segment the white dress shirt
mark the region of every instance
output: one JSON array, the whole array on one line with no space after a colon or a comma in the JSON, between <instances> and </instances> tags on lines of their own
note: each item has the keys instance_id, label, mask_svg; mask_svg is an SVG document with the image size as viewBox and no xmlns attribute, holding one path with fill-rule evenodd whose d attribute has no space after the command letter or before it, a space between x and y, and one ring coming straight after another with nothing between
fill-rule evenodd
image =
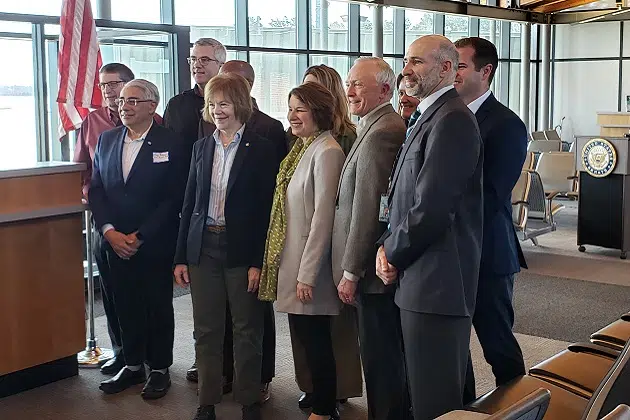
<instances>
[{"instance_id":1,"label":"white dress shirt","mask_svg":"<svg viewBox=\"0 0 630 420\"><path fill-rule=\"evenodd\" d=\"M367 113L365 116L361 117L357 125L357 130L361 130L364 128L365 122L369 116L374 114L375 113L379 110L387 106L391 102L387 101L386 102L380 105L379 105Z\"/></svg>"},{"instance_id":2,"label":"white dress shirt","mask_svg":"<svg viewBox=\"0 0 630 420\"><path fill-rule=\"evenodd\" d=\"M153 120L151 120L151 124L147 130L136 140L131 139L129 135L129 131L128 128L123 142L122 161L122 173L124 182L126 183L128 176L147 135L153 124ZM111 224L107 224L102 227L102 232L104 235L107 231L116 228Z\"/></svg>"},{"instance_id":3,"label":"white dress shirt","mask_svg":"<svg viewBox=\"0 0 630 420\"><path fill-rule=\"evenodd\" d=\"M422 114L434 103L444 94L452 89L454 89L454 85L448 85L438 90L422 100L418 105L417 108Z\"/></svg>"},{"instance_id":4,"label":"white dress shirt","mask_svg":"<svg viewBox=\"0 0 630 420\"><path fill-rule=\"evenodd\" d=\"M245 124L243 124L229 144L225 147L220 138L220 132L217 128L213 134L215 145L213 160L210 193L206 223L208 225L225 226L225 215L224 213L227 187L232 166L245 128Z\"/></svg>"},{"instance_id":5,"label":"white dress shirt","mask_svg":"<svg viewBox=\"0 0 630 420\"><path fill-rule=\"evenodd\" d=\"M476 113L489 96L490 96L491 92L490 90L487 90L484 94L467 105L473 114L477 114Z\"/></svg>"}]
</instances>

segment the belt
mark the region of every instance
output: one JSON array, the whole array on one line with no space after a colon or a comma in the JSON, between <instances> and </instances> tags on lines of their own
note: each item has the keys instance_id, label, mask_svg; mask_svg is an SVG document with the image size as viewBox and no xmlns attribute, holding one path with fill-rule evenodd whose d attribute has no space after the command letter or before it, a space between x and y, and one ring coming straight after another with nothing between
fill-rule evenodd
<instances>
[{"instance_id":1,"label":"belt","mask_svg":"<svg viewBox=\"0 0 630 420\"><path fill-rule=\"evenodd\" d=\"M226 228L225 226L207 225L206 227L207 231L215 233L221 233L226 232Z\"/></svg>"}]
</instances>

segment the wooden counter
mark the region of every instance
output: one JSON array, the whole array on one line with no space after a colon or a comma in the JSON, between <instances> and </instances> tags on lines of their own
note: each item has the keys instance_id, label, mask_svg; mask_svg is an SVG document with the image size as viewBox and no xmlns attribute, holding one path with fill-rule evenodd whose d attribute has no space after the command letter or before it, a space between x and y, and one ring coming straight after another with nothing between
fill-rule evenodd
<instances>
[{"instance_id":1,"label":"wooden counter","mask_svg":"<svg viewBox=\"0 0 630 420\"><path fill-rule=\"evenodd\" d=\"M84 207L81 202L81 174L85 165L59 162L47 162L25 167L0 168L0 397L77 374L78 370L76 354L85 347L85 307L84 300L82 219Z\"/></svg>"}]
</instances>

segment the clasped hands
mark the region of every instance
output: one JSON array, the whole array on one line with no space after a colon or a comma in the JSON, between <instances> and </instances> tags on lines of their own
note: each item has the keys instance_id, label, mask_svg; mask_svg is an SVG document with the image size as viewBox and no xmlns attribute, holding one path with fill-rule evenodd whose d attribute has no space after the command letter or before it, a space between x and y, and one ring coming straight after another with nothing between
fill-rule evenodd
<instances>
[{"instance_id":1,"label":"clasped hands","mask_svg":"<svg viewBox=\"0 0 630 420\"><path fill-rule=\"evenodd\" d=\"M123 259L128 259L135 255L142 243L137 237L137 232L126 235L113 229L109 229L104 234L105 239L107 240L116 254Z\"/></svg>"},{"instance_id":2,"label":"clasped hands","mask_svg":"<svg viewBox=\"0 0 630 420\"><path fill-rule=\"evenodd\" d=\"M378 277L382 280L385 285L389 285L395 283L398 277L398 270L392 265L388 261L385 252L384 248L381 244L377 252L376 259L376 273Z\"/></svg>"}]
</instances>

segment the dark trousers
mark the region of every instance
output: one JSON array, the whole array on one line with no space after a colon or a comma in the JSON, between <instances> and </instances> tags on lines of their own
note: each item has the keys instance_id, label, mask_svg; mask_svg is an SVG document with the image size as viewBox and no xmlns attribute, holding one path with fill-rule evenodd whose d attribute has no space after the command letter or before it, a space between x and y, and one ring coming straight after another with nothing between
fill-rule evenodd
<instances>
[{"instance_id":1,"label":"dark trousers","mask_svg":"<svg viewBox=\"0 0 630 420\"><path fill-rule=\"evenodd\" d=\"M198 371L199 405L214 405L220 403L222 396L222 386L224 347L224 341L226 326L226 305L230 305L231 325L233 332L233 346L235 374L234 397L237 402L243 405L250 405L259 401L260 394L263 326L263 303L257 299L257 293L248 293L248 267L227 267L227 237L225 233L214 233L206 232L203 237L202 252L199 265L189 265L195 336L195 346Z\"/></svg>"},{"instance_id":2,"label":"dark trousers","mask_svg":"<svg viewBox=\"0 0 630 420\"><path fill-rule=\"evenodd\" d=\"M313 406L312 413L318 415L332 415L336 407L336 368L331 335L331 316L323 315L305 315L289 314L288 318L297 337L305 351L306 360L312 376L313 394L312 392Z\"/></svg>"},{"instance_id":3,"label":"dark trousers","mask_svg":"<svg viewBox=\"0 0 630 420\"><path fill-rule=\"evenodd\" d=\"M462 400L470 343L471 321L470 317L457 317L423 313L401 310L400 316L404 342L405 356L414 420L431 420L453 410L461 409L463 405Z\"/></svg>"},{"instance_id":4,"label":"dark trousers","mask_svg":"<svg viewBox=\"0 0 630 420\"><path fill-rule=\"evenodd\" d=\"M358 299L358 315L360 344L367 395L368 413L368 420L404 420L410 418L410 404L407 386L402 334L399 308L395 305L393 292L382 294L359 294Z\"/></svg>"},{"instance_id":5,"label":"dark trousers","mask_svg":"<svg viewBox=\"0 0 630 420\"><path fill-rule=\"evenodd\" d=\"M93 252L99 273L99 280L102 299L104 310L106 316L110 340L115 357L125 359L122 355L122 342L120 328L118 319L118 315L115 308L113 294L113 288L107 257L106 248L102 242L104 239L92 221L93 227L92 238Z\"/></svg>"},{"instance_id":6,"label":"dark trousers","mask_svg":"<svg viewBox=\"0 0 630 420\"><path fill-rule=\"evenodd\" d=\"M512 302L513 294L514 275L498 275L491 273L480 273L473 324L484 354L485 360L490 364L498 386L502 385L517 377L525 374L525 367L521 349L512 331L514 320L514 311ZM464 397L464 404L468 404L476 398L474 373L472 364L472 360L469 356Z\"/></svg>"},{"instance_id":7,"label":"dark trousers","mask_svg":"<svg viewBox=\"0 0 630 420\"><path fill-rule=\"evenodd\" d=\"M270 383L275 375L276 338L275 319L275 315L272 302L262 302L264 317L263 321L264 325L262 356L261 384L265 384ZM226 314L226 320L224 344L223 374L227 382L233 382L234 370L233 343L233 334L230 308L228 304Z\"/></svg>"},{"instance_id":8,"label":"dark trousers","mask_svg":"<svg viewBox=\"0 0 630 420\"><path fill-rule=\"evenodd\" d=\"M123 347L122 351L127 365L141 365L145 360L151 369L164 369L171 366L173 358L174 326L172 262L168 257L147 256L141 250L128 260L121 259L111 250L106 251L112 281L114 302L118 316Z\"/></svg>"}]
</instances>

